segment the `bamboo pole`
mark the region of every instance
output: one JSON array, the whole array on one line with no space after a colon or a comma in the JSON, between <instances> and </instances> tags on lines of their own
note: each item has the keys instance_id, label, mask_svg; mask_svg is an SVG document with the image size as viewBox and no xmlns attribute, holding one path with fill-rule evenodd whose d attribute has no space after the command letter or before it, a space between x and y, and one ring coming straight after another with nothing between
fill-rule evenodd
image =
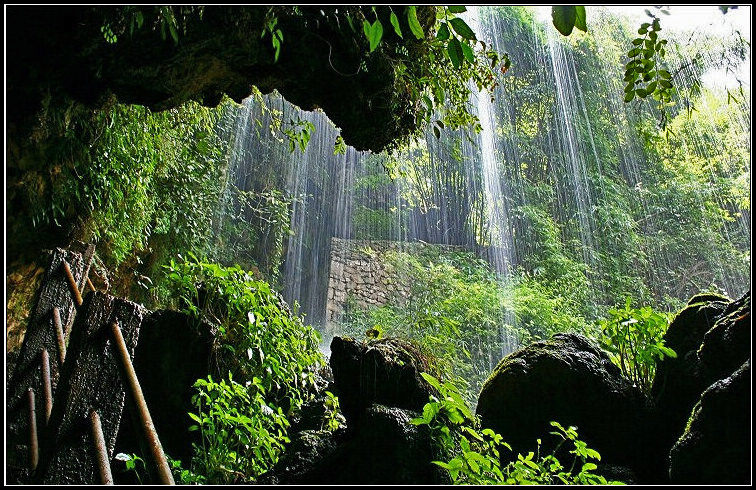
<instances>
[{"instance_id":1,"label":"bamboo pole","mask_svg":"<svg viewBox=\"0 0 756 490\"><path fill-rule=\"evenodd\" d=\"M100 418L95 410L91 410L90 415L90 422L93 440L95 448L98 469L99 471L101 484L106 485L112 485L114 484L104 436Z\"/></svg>"},{"instance_id":2,"label":"bamboo pole","mask_svg":"<svg viewBox=\"0 0 756 490\"><path fill-rule=\"evenodd\" d=\"M31 471L36 470L39 460L39 452L36 419L35 401L34 390L31 388L28 389L28 397L29 407L28 416L30 441L29 450L29 466Z\"/></svg>"},{"instance_id":3,"label":"bamboo pole","mask_svg":"<svg viewBox=\"0 0 756 490\"><path fill-rule=\"evenodd\" d=\"M43 384L42 382L45 416L45 424L46 426L49 422L53 402L52 395L49 354L46 349L43 348L41 353L42 375Z\"/></svg>"},{"instance_id":4,"label":"bamboo pole","mask_svg":"<svg viewBox=\"0 0 756 490\"><path fill-rule=\"evenodd\" d=\"M63 265L66 276L73 295L75 304L77 307L82 305L83 301L82 297L77 284L72 273L69 265L67 261L63 260Z\"/></svg>"},{"instance_id":5,"label":"bamboo pole","mask_svg":"<svg viewBox=\"0 0 756 490\"><path fill-rule=\"evenodd\" d=\"M58 307L53 307L53 317L56 330L57 340L58 345L59 363L61 367L65 360L66 354L65 334L64 332L60 315L60 311Z\"/></svg>"},{"instance_id":6,"label":"bamboo pole","mask_svg":"<svg viewBox=\"0 0 756 490\"><path fill-rule=\"evenodd\" d=\"M138 380L129 356L127 348L117 321L114 321L111 326L119 357L137 412L140 421L143 429L143 434L157 471L158 477L162 484L175 485L174 479L150 415Z\"/></svg>"}]
</instances>

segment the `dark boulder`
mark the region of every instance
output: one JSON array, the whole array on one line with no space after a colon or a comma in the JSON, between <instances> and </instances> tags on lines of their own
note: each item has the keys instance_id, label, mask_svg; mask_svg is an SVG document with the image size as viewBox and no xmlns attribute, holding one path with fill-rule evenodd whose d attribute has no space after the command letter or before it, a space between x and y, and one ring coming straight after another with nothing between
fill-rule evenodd
<instances>
[{"instance_id":1,"label":"dark boulder","mask_svg":"<svg viewBox=\"0 0 756 490\"><path fill-rule=\"evenodd\" d=\"M536 439L543 439L542 452L551 448L556 441L549 439L550 421L556 421L565 426L577 426L580 439L600 453L604 464L630 467L641 481L655 480L662 471L662 455L655 455L648 443L649 433L648 422L649 410L645 396L623 377L619 369L599 346L589 339L577 334L556 334L549 340L536 342L504 358L483 386L476 410L481 417L482 426L489 427L501 434L512 447L515 454L536 450Z\"/></svg>"},{"instance_id":2,"label":"dark boulder","mask_svg":"<svg viewBox=\"0 0 756 490\"><path fill-rule=\"evenodd\" d=\"M715 324L704 336L702 343L698 351L698 357L709 379L721 379L728 376L737 369L744 361L750 357L751 347L751 325L750 310L751 296L749 291L744 296L728 305Z\"/></svg>"},{"instance_id":3,"label":"dark boulder","mask_svg":"<svg viewBox=\"0 0 756 490\"><path fill-rule=\"evenodd\" d=\"M292 435L290 442L274 467L269 471L259 477L255 483L260 484L290 484L303 483L312 479L310 474L324 462L336 449L343 438L343 430L334 432L323 430L303 430Z\"/></svg>"},{"instance_id":4,"label":"dark boulder","mask_svg":"<svg viewBox=\"0 0 756 490\"><path fill-rule=\"evenodd\" d=\"M331 344L330 365L334 376L335 393L339 398L339 403L350 426L358 420L365 409L374 403L417 411L421 411L434 390L419 374L429 371L428 363L420 352L409 343L391 338L362 342L350 338L334 337Z\"/></svg>"},{"instance_id":5,"label":"dark boulder","mask_svg":"<svg viewBox=\"0 0 756 490\"><path fill-rule=\"evenodd\" d=\"M199 321L184 313L168 310L157 310L145 318L134 357L134 367L164 451L175 459L181 460L185 467L189 464L192 454L192 442L199 442L199 432L189 432L188 427L193 424L187 413L196 411L190 400L194 393L193 385L197 379L206 377L212 371L211 361L216 330L210 325ZM138 433L130 417L126 417L125 423L121 425L115 452L139 453Z\"/></svg>"},{"instance_id":6,"label":"dark boulder","mask_svg":"<svg viewBox=\"0 0 756 490\"><path fill-rule=\"evenodd\" d=\"M291 444L274 469L257 481L263 483L296 484L326 484L330 485L347 484L437 484L450 483L445 472L431 461L443 458L440 448L431 436L427 426L415 426L410 423L411 419L420 416L417 412L375 404L367 408L363 414L360 424L349 431L324 432L306 431L294 436Z\"/></svg>"},{"instance_id":7,"label":"dark boulder","mask_svg":"<svg viewBox=\"0 0 756 490\"><path fill-rule=\"evenodd\" d=\"M684 432L670 452L670 481L675 484L751 484L751 434L750 417L751 413L750 360L748 360L734 373L729 377L715 382L703 394L693 410Z\"/></svg>"},{"instance_id":8,"label":"dark boulder","mask_svg":"<svg viewBox=\"0 0 756 490\"><path fill-rule=\"evenodd\" d=\"M705 389L717 380L728 376L748 358L750 350L750 292L738 301L732 302L718 295L706 294L694 296L687 307L680 312L671 323L664 337L665 345L673 349L677 354L676 358L667 357L658 363L651 394L655 407L655 431L660 445L668 451L683 432L693 407Z\"/></svg>"},{"instance_id":9,"label":"dark boulder","mask_svg":"<svg viewBox=\"0 0 756 490\"><path fill-rule=\"evenodd\" d=\"M730 303L731 299L723 295L715 293L702 293L692 296L686 305L689 306L700 303L721 302L726 303Z\"/></svg>"}]
</instances>

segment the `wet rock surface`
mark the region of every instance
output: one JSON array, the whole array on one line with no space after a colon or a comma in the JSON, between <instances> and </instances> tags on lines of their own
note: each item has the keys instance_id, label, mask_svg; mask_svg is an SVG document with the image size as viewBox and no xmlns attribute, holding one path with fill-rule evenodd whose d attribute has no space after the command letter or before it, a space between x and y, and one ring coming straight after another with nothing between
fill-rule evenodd
<instances>
[{"instance_id":1,"label":"wet rock surface","mask_svg":"<svg viewBox=\"0 0 756 490\"><path fill-rule=\"evenodd\" d=\"M674 484L751 484L751 447L750 440L751 428L750 424L751 404L751 368L749 360L730 376L716 382L706 389L693 410L685 431L670 452L670 481Z\"/></svg>"},{"instance_id":2,"label":"wet rock surface","mask_svg":"<svg viewBox=\"0 0 756 490\"><path fill-rule=\"evenodd\" d=\"M421 414L413 411L375 404L365 410L358 425L352 428L331 433L323 431L305 431L294 436L287 452L272 471L260 480L264 483L308 484L441 484L450 482L442 470L431 462L441 457L440 450L431 437L428 427L411 425L410 420Z\"/></svg>"},{"instance_id":3,"label":"wet rock surface","mask_svg":"<svg viewBox=\"0 0 756 490\"><path fill-rule=\"evenodd\" d=\"M576 334L556 334L549 340L536 342L504 358L483 386L477 408L483 427L488 427L501 434L512 447L515 454L536 450L536 441L539 437L544 441L540 452L550 451L557 442L548 435L552 428L549 422L556 421L565 426L577 426L580 439L600 453L604 464L629 467L643 481L651 479L662 469L654 467L647 442L649 430L647 423L651 411L643 394L622 376L621 372L595 342Z\"/></svg>"},{"instance_id":4,"label":"wet rock surface","mask_svg":"<svg viewBox=\"0 0 756 490\"><path fill-rule=\"evenodd\" d=\"M440 448L430 435L429 427L410 424L412 419L418 417L433 390L418 373L427 371L426 361L412 346L393 338L362 342L347 338L334 337L331 346L331 366L334 381L327 388L339 397L339 403L346 418L346 426L333 431L324 430L324 411L316 406L324 401L322 397L306 405L291 427L300 429L291 436L292 441L275 467L259 479L259 483L308 484L434 484L449 483L448 475L431 461L444 459Z\"/></svg>"}]
</instances>

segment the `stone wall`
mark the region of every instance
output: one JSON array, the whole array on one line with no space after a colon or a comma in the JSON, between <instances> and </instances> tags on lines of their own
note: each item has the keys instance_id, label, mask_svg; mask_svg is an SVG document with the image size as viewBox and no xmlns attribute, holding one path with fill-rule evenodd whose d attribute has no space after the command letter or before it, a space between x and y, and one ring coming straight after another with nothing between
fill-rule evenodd
<instances>
[{"instance_id":1,"label":"stone wall","mask_svg":"<svg viewBox=\"0 0 756 490\"><path fill-rule=\"evenodd\" d=\"M391 251L402 251L410 253L417 253L430 246L442 252L462 251L466 249L461 246L427 244L423 242L401 242L382 240L350 240L333 237L331 243L330 274L328 288L328 300L326 306L326 324L330 326L340 321L346 303L349 297L361 308L384 305L390 300L399 303L409 295L410 285L406 279L397 276L390 265L384 260L387 253Z\"/></svg>"}]
</instances>

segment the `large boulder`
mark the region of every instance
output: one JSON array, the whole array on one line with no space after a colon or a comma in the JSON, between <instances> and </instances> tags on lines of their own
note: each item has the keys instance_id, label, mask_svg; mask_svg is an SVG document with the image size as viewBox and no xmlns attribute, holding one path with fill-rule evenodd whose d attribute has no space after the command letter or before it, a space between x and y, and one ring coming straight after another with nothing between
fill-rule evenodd
<instances>
[{"instance_id":1,"label":"large boulder","mask_svg":"<svg viewBox=\"0 0 756 490\"><path fill-rule=\"evenodd\" d=\"M550 340L536 342L504 358L485 383L480 393L477 409L483 425L499 432L512 447L514 454L536 450L536 440L540 438L545 442L540 452L549 451L555 442L548 438L551 420L566 426L577 426L580 439L600 453L604 464L630 467L641 481L656 480L662 471L660 454L656 456L648 443L649 437L647 400L641 392L623 377L619 369L596 343L578 334L556 334Z\"/></svg>"},{"instance_id":2,"label":"large boulder","mask_svg":"<svg viewBox=\"0 0 756 490\"><path fill-rule=\"evenodd\" d=\"M751 412L750 359L730 376L714 383L703 393L693 410L684 432L670 452L670 481L675 484L751 484L751 452L750 437L751 433L750 418Z\"/></svg>"},{"instance_id":3,"label":"large boulder","mask_svg":"<svg viewBox=\"0 0 756 490\"><path fill-rule=\"evenodd\" d=\"M427 426L415 426L410 423L411 419L421 414L399 408L373 404L364 411L360 424L349 431L326 432L305 431L294 436L287 450L272 471L260 478L259 482L283 484L383 484L439 484L450 483L443 469L431 462L443 458L441 450Z\"/></svg>"},{"instance_id":4,"label":"large boulder","mask_svg":"<svg viewBox=\"0 0 756 490\"><path fill-rule=\"evenodd\" d=\"M411 410L420 411L435 391L419 374L430 370L427 361L419 351L407 342L391 338L363 342L337 336L332 339L330 363L334 378L335 392L348 423L352 424L358 420L365 409L374 403Z\"/></svg>"},{"instance_id":5,"label":"large boulder","mask_svg":"<svg viewBox=\"0 0 756 490\"><path fill-rule=\"evenodd\" d=\"M185 313L169 310L157 310L146 317L141 330L140 337L134 356L134 367L161 443L166 453L187 466L192 458L192 442L200 443L199 432L189 432L188 427L193 423L186 413L197 411L190 401L194 393L193 385L197 379L206 377L212 371L211 361L216 330L210 324L198 321ZM116 452L139 453L139 428L133 426L132 417L126 417L126 421L121 426L116 446Z\"/></svg>"},{"instance_id":6,"label":"large boulder","mask_svg":"<svg viewBox=\"0 0 756 490\"><path fill-rule=\"evenodd\" d=\"M658 363L651 391L651 396L656 408L656 433L660 445L668 451L680 436L685 428L692 409L705 389L718 380L728 376L750 356L750 292L735 302L717 295L707 294L694 296L683 310L673 320L664 336L665 344L676 352L677 358L666 357Z\"/></svg>"}]
</instances>

